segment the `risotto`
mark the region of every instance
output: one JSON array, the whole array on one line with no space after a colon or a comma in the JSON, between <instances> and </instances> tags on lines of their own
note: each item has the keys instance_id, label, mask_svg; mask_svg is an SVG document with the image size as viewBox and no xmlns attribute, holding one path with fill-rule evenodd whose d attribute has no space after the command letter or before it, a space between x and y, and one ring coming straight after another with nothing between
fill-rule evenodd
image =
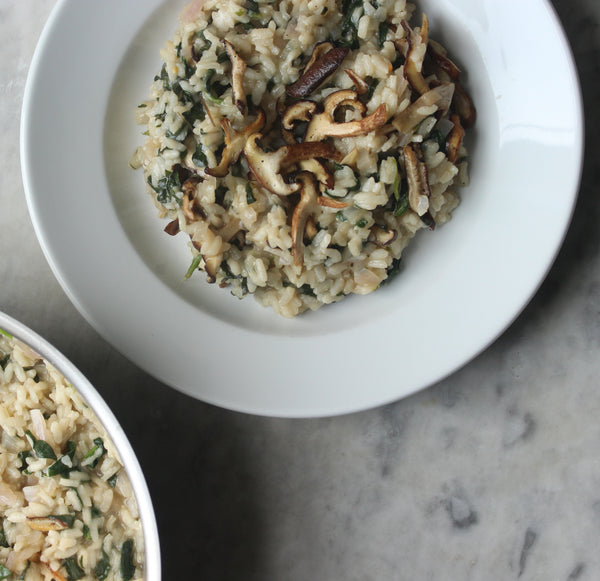
<instances>
[{"instance_id":1,"label":"risotto","mask_svg":"<svg viewBox=\"0 0 600 581\"><path fill-rule=\"evenodd\" d=\"M82 400L76 391L58 371L21 342L0 330L0 579L35 581L112 580L143 580L143 546L142 530L135 498L127 475L109 437L93 412Z\"/></svg>"},{"instance_id":2,"label":"risotto","mask_svg":"<svg viewBox=\"0 0 600 581\"><path fill-rule=\"evenodd\" d=\"M412 25L414 6L400 0L195 0L183 10L175 36L161 51L163 66L152 83L150 99L138 106L137 121L146 127L146 141L133 155L131 166L143 169L147 185L171 236L182 232L191 248L191 263L186 278L202 270L210 283L229 288L237 298L249 294L287 318L337 301L350 294L369 294L398 271L402 252L418 230L432 229L448 221L459 200L457 189L468 182L464 134L475 122L475 109L461 83L461 72L440 44L429 38L429 21L424 14Z\"/></svg>"}]
</instances>

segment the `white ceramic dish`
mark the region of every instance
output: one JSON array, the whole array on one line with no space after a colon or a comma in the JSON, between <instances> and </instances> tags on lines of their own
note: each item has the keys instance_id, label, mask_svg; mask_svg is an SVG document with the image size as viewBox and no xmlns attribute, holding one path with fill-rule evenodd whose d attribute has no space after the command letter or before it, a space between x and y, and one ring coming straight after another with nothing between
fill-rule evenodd
<instances>
[{"instance_id":1,"label":"white ceramic dish","mask_svg":"<svg viewBox=\"0 0 600 581\"><path fill-rule=\"evenodd\" d=\"M424 231L406 253L404 273L393 282L370 296L352 298L289 322L258 306L251 298L241 301L197 278L182 281L190 259L184 241L164 235L139 173L129 170L128 158L143 138L133 120L135 106L147 97L149 84L160 67L158 51L172 34L184 0L105 0L101 3L62 0L52 15L37 48L26 89L22 121L22 162L26 194L36 232L53 271L77 308L108 341L142 368L164 382L195 397L231 409L258 414L301 417L331 415L360 410L393 401L446 377L485 348L510 324L533 295L553 261L570 222L581 171L583 137L581 99L570 51L554 12L546 0L424 0L417 5L429 15L432 36L443 42L466 71L467 85L478 108L478 122L470 143L472 180L451 223L431 234Z\"/></svg>"},{"instance_id":2,"label":"white ceramic dish","mask_svg":"<svg viewBox=\"0 0 600 581\"><path fill-rule=\"evenodd\" d=\"M136 499L141 518L145 547L145 581L161 581L161 564L159 539L153 506L142 470L124 431L110 409L96 390L79 370L59 351L31 329L4 313L0 312L0 329L26 344L44 359L49 362L74 386L102 423L118 452L129 477Z\"/></svg>"}]
</instances>

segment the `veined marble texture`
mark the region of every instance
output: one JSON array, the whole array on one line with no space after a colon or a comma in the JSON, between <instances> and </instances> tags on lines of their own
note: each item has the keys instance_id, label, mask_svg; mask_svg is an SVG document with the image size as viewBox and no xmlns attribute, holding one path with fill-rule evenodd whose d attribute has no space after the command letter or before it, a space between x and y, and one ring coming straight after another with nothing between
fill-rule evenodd
<instances>
[{"instance_id":1,"label":"veined marble texture","mask_svg":"<svg viewBox=\"0 0 600 581\"><path fill-rule=\"evenodd\" d=\"M50 271L34 234L24 198L18 156L20 108L26 76L36 42L55 0L0 0L0 309L32 327L64 352L92 381L112 407L138 453L155 503L163 549L164 578L260 581L597 581L600 577L600 199L598 195L600 143L600 4L597 0L553 0L575 54L586 107L586 158L580 195L571 228L557 260L537 295L516 321L492 346L454 375L427 390L388 406L337 418L288 420L254 417L215 408L171 390L139 370L103 341L77 312Z\"/></svg>"}]
</instances>

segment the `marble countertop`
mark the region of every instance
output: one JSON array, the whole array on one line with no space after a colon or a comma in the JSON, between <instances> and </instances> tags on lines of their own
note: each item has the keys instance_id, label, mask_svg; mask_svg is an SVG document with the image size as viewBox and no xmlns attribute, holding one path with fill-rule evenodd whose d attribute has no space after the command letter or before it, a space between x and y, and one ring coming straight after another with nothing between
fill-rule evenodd
<instances>
[{"instance_id":1,"label":"marble countertop","mask_svg":"<svg viewBox=\"0 0 600 581\"><path fill-rule=\"evenodd\" d=\"M600 257L600 201L598 197L600 142L600 3L596 0L552 0L576 55L587 115L586 155L580 196L566 241L544 284L516 322L488 349L451 377L409 398L381 408L335 418L290 420L256 417L215 408L169 389L130 363L96 334L70 302L51 272L38 243L27 210L20 173L19 116L26 76L36 42L55 0L0 0L0 309L27 324L59 348L87 375L116 413L139 456L154 502L161 536L164 578L261 581L499 580L583 581L600 579Z\"/></svg>"}]
</instances>

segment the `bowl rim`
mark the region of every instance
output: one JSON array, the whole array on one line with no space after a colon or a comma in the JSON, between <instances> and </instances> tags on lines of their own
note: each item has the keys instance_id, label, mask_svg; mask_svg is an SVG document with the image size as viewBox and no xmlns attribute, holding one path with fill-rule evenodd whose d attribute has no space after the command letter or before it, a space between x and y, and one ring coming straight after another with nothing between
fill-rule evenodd
<instances>
[{"instance_id":1,"label":"bowl rim","mask_svg":"<svg viewBox=\"0 0 600 581\"><path fill-rule=\"evenodd\" d=\"M96 415L110 437L121 458L131 483L139 510L144 540L144 581L161 581L161 566L160 545L156 517L146 480L136 455L125 432L109 406L96 389L80 370L60 351L40 335L24 324L0 310L0 329L27 345L56 368L75 388Z\"/></svg>"}]
</instances>

